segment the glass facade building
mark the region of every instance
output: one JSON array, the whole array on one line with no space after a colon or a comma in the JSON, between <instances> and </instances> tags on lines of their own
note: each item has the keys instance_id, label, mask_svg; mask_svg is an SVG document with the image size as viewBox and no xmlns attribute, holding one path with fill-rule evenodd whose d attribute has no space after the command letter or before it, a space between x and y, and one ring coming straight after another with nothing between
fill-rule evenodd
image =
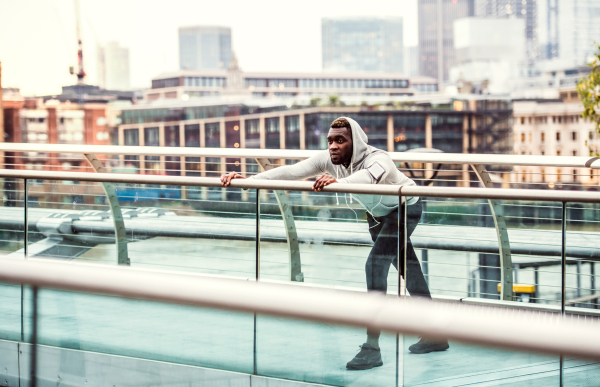
<instances>
[{"instance_id":1,"label":"glass facade building","mask_svg":"<svg viewBox=\"0 0 600 387\"><path fill-rule=\"evenodd\" d=\"M342 71L403 73L403 34L403 18L322 18L322 67L324 71Z\"/></svg>"},{"instance_id":2,"label":"glass facade building","mask_svg":"<svg viewBox=\"0 0 600 387\"><path fill-rule=\"evenodd\" d=\"M179 49L180 69L196 70L205 69L224 69L228 68L232 53L231 46L231 29L227 27L218 27L197 26L193 27L185 27L179 28Z\"/></svg>"},{"instance_id":3,"label":"glass facade building","mask_svg":"<svg viewBox=\"0 0 600 387\"><path fill-rule=\"evenodd\" d=\"M418 4L419 54L419 75L436 78L440 83L448 79L450 67L456 64L456 56L454 47L453 28L454 20L475 15L475 0L419 0Z\"/></svg>"},{"instance_id":4,"label":"glass facade building","mask_svg":"<svg viewBox=\"0 0 600 387\"><path fill-rule=\"evenodd\" d=\"M145 146L183 146L187 147L327 150L327 136L331 123L340 116L352 117L359 123L367 135L369 145L391 152L403 152L418 148L433 148L449 153L483 153L512 154L512 104L509 100L497 99L481 99L472 101L457 100L442 104L425 103L405 110L392 107L385 109L375 109L371 107L320 108L275 106L264 107L241 104L206 106L128 108L122 110L122 123L119 127L119 137L122 145L137 145L143 135ZM184 170L196 176L201 164L206 172L203 176L215 176L228 171L247 173L257 173L259 168L252 159L197 157L188 157L184 160L174 157L165 158L162 169L168 171ZM146 157L140 170L151 170L158 167L159 159ZM445 181L452 183L461 181L463 170L457 170L446 177ZM133 165L137 166L137 159L125 158ZM184 114L197 109L200 114ZM454 170L450 165L445 170ZM204 114L210 110L213 114Z\"/></svg>"}]
</instances>

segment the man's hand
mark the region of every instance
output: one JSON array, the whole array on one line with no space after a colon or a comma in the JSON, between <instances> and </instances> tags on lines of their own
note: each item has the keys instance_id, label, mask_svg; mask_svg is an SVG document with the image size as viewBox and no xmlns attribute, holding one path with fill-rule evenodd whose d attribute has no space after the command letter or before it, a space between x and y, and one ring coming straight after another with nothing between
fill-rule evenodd
<instances>
[{"instance_id":1,"label":"man's hand","mask_svg":"<svg viewBox=\"0 0 600 387\"><path fill-rule=\"evenodd\" d=\"M220 178L222 185L226 187L229 186L232 179L244 179L245 177L235 172L231 172L233 173L226 174L221 176Z\"/></svg>"},{"instance_id":2,"label":"man's hand","mask_svg":"<svg viewBox=\"0 0 600 387\"><path fill-rule=\"evenodd\" d=\"M331 176L325 174L317 178L313 185L313 190L316 191L322 191L322 188L333 183L337 183L337 180Z\"/></svg>"}]
</instances>

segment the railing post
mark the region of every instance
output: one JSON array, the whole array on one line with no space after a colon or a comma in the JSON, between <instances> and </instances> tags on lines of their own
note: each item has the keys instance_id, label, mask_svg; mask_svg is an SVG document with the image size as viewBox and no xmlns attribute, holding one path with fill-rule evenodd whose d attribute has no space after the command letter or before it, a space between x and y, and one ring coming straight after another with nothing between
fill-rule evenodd
<instances>
[{"instance_id":1,"label":"railing post","mask_svg":"<svg viewBox=\"0 0 600 387\"><path fill-rule=\"evenodd\" d=\"M561 232L562 236L561 241L561 314L564 318L566 310L566 242L567 204L566 202L562 202ZM564 384L564 358L562 354L560 357L560 372L559 370L560 378L560 386L562 387Z\"/></svg>"},{"instance_id":2,"label":"railing post","mask_svg":"<svg viewBox=\"0 0 600 387\"><path fill-rule=\"evenodd\" d=\"M32 331L30 343L31 344L30 361L30 372L31 380L29 385L32 387L36 387L37 383L37 348L38 318L38 286L32 286Z\"/></svg>"},{"instance_id":3,"label":"railing post","mask_svg":"<svg viewBox=\"0 0 600 387\"><path fill-rule=\"evenodd\" d=\"M260 189L256 189L256 237L255 270L255 280L258 282L260 278ZM253 333L253 374L257 376L257 316L254 312Z\"/></svg>"},{"instance_id":4,"label":"railing post","mask_svg":"<svg viewBox=\"0 0 600 387\"><path fill-rule=\"evenodd\" d=\"M117 255L117 263L120 265L130 265L130 260L128 256L126 229L125 229L123 216L114 185L111 183L102 183L112 215L115 230L115 234ZM106 173L107 171L95 154L89 153L83 154L94 170L99 173Z\"/></svg>"},{"instance_id":5,"label":"railing post","mask_svg":"<svg viewBox=\"0 0 600 387\"><path fill-rule=\"evenodd\" d=\"M283 191L273 190L280 209L285 228L289 253L290 271L290 281L304 282L304 276L301 270L301 262L297 232L293 215L288 199ZM256 158L257 163L259 164L263 171L271 169L274 167L269 161L268 159L260 158Z\"/></svg>"},{"instance_id":6,"label":"railing post","mask_svg":"<svg viewBox=\"0 0 600 387\"><path fill-rule=\"evenodd\" d=\"M24 185L24 259L27 259L28 255L28 179L23 179ZM24 294L25 288L23 284L21 284L21 322L21 342L25 342L24 327Z\"/></svg>"},{"instance_id":7,"label":"railing post","mask_svg":"<svg viewBox=\"0 0 600 387\"><path fill-rule=\"evenodd\" d=\"M509 240L506 223L503 214L502 204L497 200L488 200L497 233L499 248L501 276L501 292L500 296L501 300L509 301L513 301L513 277L512 260ZM471 166L476 174L482 185L487 188L493 188L493 184L485 166L472 164Z\"/></svg>"},{"instance_id":8,"label":"railing post","mask_svg":"<svg viewBox=\"0 0 600 387\"><path fill-rule=\"evenodd\" d=\"M24 258L27 258L28 254L28 179L24 179Z\"/></svg>"}]
</instances>

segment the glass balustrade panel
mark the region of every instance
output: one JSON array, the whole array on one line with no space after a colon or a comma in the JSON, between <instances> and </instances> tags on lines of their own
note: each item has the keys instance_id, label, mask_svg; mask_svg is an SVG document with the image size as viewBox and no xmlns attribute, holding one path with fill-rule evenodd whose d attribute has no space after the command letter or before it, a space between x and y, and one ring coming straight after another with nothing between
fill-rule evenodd
<instances>
[{"instance_id":1,"label":"glass balustrade panel","mask_svg":"<svg viewBox=\"0 0 600 387\"><path fill-rule=\"evenodd\" d=\"M566 313L577 315L578 319L596 323L600 322L600 292L597 288L600 284L599 270L600 248L597 243L597 236L600 229L600 203L566 203L566 251L565 262L566 266L565 299ZM564 386L593 385L600 377L600 363L583 359L565 358Z\"/></svg>"},{"instance_id":2,"label":"glass balustrade panel","mask_svg":"<svg viewBox=\"0 0 600 387\"><path fill-rule=\"evenodd\" d=\"M0 218L0 256L7 258L23 259L24 255L24 248L25 234L24 230L25 218L24 203L25 205L24 186L24 182L20 179L6 178L2 179L0 188L2 192L3 199L1 203L2 207ZM0 315L0 339L17 341L21 339L21 320L22 316L21 303L22 286L18 285L0 283L0 298L3 309Z\"/></svg>"},{"instance_id":3,"label":"glass balustrade panel","mask_svg":"<svg viewBox=\"0 0 600 387\"><path fill-rule=\"evenodd\" d=\"M555 314L560 311L561 203L433 198L422 197L421 201L423 206L422 216L411 238L419 263L412 272L409 268L407 273L408 295L419 281L410 275L419 276L419 265L434 300L438 302L456 302L475 305L486 305L516 311L548 311ZM467 345L462 343L424 338L404 336L401 354L404 385L408 386L426 383L447 383L453 385L524 380L535 384L538 379L549 377L558 383L559 360L555 357ZM512 267L512 292L503 295L501 271L508 272L507 266ZM500 249L499 234L502 239L503 255Z\"/></svg>"},{"instance_id":4,"label":"glass balustrade panel","mask_svg":"<svg viewBox=\"0 0 600 387\"><path fill-rule=\"evenodd\" d=\"M334 288L360 292L370 289L388 293L390 297L398 297L398 266L399 230L398 225L399 213L397 197L285 191L260 191L260 280L281 282L305 286ZM257 316L257 371L259 375L339 386L360 385L394 385L396 381L398 360L397 356L398 342L395 335L352 328L263 316ZM369 371L357 371L362 365L351 360L362 351L368 350L369 346L376 351L381 363ZM364 203L375 216L368 215Z\"/></svg>"},{"instance_id":5,"label":"glass balustrade panel","mask_svg":"<svg viewBox=\"0 0 600 387\"><path fill-rule=\"evenodd\" d=\"M110 184L118 199L112 209L101 183L69 181L44 181L38 186L30 188L30 196L36 199L31 201L29 237L31 256L112 265L129 262L132 267L148 269L210 274L247 278L255 278L256 224L255 190L243 191L239 189L216 187L201 187L195 191L179 186L143 184ZM123 218L126 255L116 242L112 210L120 212Z\"/></svg>"}]
</instances>

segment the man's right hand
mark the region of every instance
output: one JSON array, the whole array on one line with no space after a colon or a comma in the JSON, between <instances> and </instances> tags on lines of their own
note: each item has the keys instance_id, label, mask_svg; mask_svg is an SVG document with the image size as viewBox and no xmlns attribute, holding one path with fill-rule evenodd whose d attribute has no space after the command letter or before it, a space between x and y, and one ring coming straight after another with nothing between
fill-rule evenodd
<instances>
[{"instance_id":1,"label":"man's right hand","mask_svg":"<svg viewBox=\"0 0 600 387\"><path fill-rule=\"evenodd\" d=\"M229 186L232 179L244 179L245 177L235 172L233 172L231 173L222 175L220 178L222 185L226 187Z\"/></svg>"}]
</instances>

